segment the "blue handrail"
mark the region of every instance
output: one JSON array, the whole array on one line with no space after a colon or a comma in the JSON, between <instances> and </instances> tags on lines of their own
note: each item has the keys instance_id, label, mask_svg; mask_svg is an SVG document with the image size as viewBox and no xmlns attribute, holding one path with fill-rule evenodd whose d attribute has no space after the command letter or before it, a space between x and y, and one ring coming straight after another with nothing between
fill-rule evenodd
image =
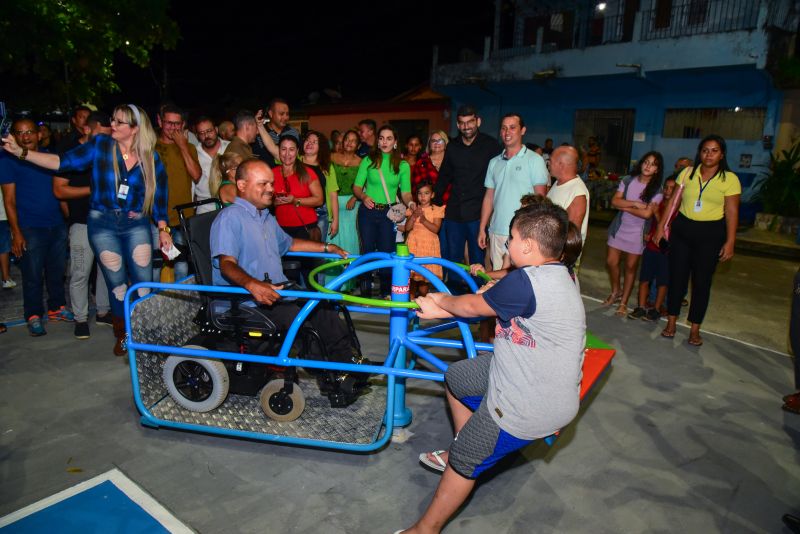
<instances>
[{"instance_id":1,"label":"blue handrail","mask_svg":"<svg viewBox=\"0 0 800 534\"><path fill-rule=\"evenodd\" d=\"M250 295L244 288L227 286L207 286L189 283L174 284L147 282L132 285L126 294L125 308L131 376L135 403L142 416L142 423L151 426L161 426L283 443L352 451L366 451L379 449L388 442L395 424L407 424L410 420L410 413L404 405L404 380L410 378L443 382L447 364L424 348L428 346L464 349L469 357L474 357L478 350L492 350L492 345L474 342L469 327L470 320L451 320L419 330L409 331L409 323L415 318L413 310L397 307L380 308L367 306L347 305L348 310L390 317L389 348L384 364L355 364L294 358L288 355L301 326L321 301L344 301L343 294L293 290L278 290L281 297L307 300L284 337L283 343L277 355L245 354L222 351L211 351L138 342L133 336L130 317L138 304L164 291L172 291L240 295ZM383 436L368 444L353 444L269 434L170 421L155 417L142 400L136 361L136 351L207 358L213 354L214 358L255 363L387 375L387 395L386 412L382 422ZM384 253L370 253L355 258L342 272L324 287L334 292L349 280L376 269L391 268L404 280L408 280L410 270L421 274L439 291L448 291L443 282L423 265L437 264L457 273L473 291L477 288L473 279L459 266L438 258L421 258ZM437 371L428 371L414 368L414 362L406 363L405 349L434 366ZM289 253L293 257L309 257L339 260L339 255L320 253ZM433 338L432 335L458 328L463 340ZM139 289L153 290L150 294L136 299ZM399 302L408 302L407 294L392 295Z\"/></svg>"}]
</instances>

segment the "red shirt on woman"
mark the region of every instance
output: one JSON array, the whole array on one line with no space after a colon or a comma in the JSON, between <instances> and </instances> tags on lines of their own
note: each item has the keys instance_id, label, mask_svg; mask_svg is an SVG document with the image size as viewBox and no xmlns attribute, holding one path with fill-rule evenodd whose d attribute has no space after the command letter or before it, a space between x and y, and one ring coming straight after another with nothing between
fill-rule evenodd
<instances>
[{"instance_id":1,"label":"red shirt on woman","mask_svg":"<svg viewBox=\"0 0 800 534\"><path fill-rule=\"evenodd\" d=\"M306 167L310 180L305 183L301 183L296 172L285 179L282 174L282 167L278 166L272 169L274 176L274 193L276 197L283 193L291 194L298 199L311 197L310 183L319 179L313 169ZM276 205L275 213L278 223L281 227L296 227L316 224L317 218L315 209L307 206L297 206L293 203L291 204Z\"/></svg>"},{"instance_id":2,"label":"red shirt on woman","mask_svg":"<svg viewBox=\"0 0 800 534\"><path fill-rule=\"evenodd\" d=\"M422 153L411 170L411 179L412 191L416 196L416 189L421 180L429 180L434 186L438 178L439 171L438 171L427 153ZM450 195L451 186L448 187L441 200L443 204L446 204Z\"/></svg>"}]
</instances>

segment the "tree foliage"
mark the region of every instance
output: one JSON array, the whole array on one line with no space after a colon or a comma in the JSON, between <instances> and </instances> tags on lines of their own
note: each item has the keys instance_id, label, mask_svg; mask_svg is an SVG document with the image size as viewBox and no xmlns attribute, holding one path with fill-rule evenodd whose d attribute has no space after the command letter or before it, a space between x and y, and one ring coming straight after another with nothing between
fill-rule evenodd
<instances>
[{"instance_id":1,"label":"tree foliage","mask_svg":"<svg viewBox=\"0 0 800 534\"><path fill-rule=\"evenodd\" d=\"M35 107L63 105L83 101L93 101L107 94L119 91L114 74L114 56L118 53L128 56L136 65L147 66L153 47L174 48L179 34L177 24L168 17L168 0L140 0L133 2L114 0L23 0L4 2L0 12L0 77L2 85L2 97L10 101L14 107Z\"/></svg>"},{"instance_id":2,"label":"tree foliage","mask_svg":"<svg viewBox=\"0 0 800 534\"><path fill-rule=\"evenodd\" d=\"M757 197L763 204L765 212L791 217L800 217L800 140L788 150L783 150L776 156L770 153L770 163L766 178L761 184Z\"/></svg>"}]
</instances>

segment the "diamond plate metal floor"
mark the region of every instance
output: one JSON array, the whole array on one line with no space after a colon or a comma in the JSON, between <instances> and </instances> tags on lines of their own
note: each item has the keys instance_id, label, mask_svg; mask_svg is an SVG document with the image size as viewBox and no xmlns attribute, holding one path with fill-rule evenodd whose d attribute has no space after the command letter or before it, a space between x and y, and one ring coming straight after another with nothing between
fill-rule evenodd
<instances>
[{"instance_id":1,"label":"diamond plate metal floor","mask_svg":"<svg viewBox=\"0 0 800 534\"><path fill-rule=\"evenodd\" d=\"M151 408L151 412L155 417L169 421L274 435L345 443L368 444L374 442L380 435L386 407L386 388L381 385L373 385L352 404L342 408L332 408L328 399L320 395L315 382L301 379L301 387L306 397L305 410L297 420L289 422L274 421L265 415L260 406L258 398L239 395L229 395L222 405L208 413L191 412L177 405L168 395Z\"/></svg>"},{"instance_id":2,"label":"diamond plate metal floor","mask_svg":"<svg viewBox=\"0 0 800 534\"><path fill-rule=\"evenodd\" d=\"M373 377L371 387L349 406L342 408L332 408L327 397L321 396L313 377L300 375L300 386L306 397L305 411L296 421L278 422L267 417L261 409L258 398L239 395L229 395L222 405L212 411L204 413L192 412L181 407L168 395L162 376L166 354L139 351L136 355L136 365L141 399L155 417L166 421L206 426L210 430L217 428L341 443L370 444L380 436L386 409L386 386ZM137 302L131 317L131 327L135 341L166 346L182 346L198 332L198 327L191 321L200 306L200 296L195 292L164 291Z\"/></svg>"}]
</instances>

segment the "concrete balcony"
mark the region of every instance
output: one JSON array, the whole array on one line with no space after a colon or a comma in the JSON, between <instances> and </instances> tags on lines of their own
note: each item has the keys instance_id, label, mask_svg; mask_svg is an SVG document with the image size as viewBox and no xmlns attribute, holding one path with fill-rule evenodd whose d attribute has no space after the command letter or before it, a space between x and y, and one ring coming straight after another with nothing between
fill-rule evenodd
<instances>
[{"instance_id":1,"label":"concrete balcony","mask_svg":"<svg viewBox=\"0 0 800 534\"><path fill-rule=\"evenodd\" d=\"M759 69L765 68L770 44L768 28L785 26L792 2L779 0L758 2L735 0L731 2L711 2L706 13L702 17L685 5L676 6L666 19L653 9L638 11L631 31L625 31L620 16L607 17L602 31L589 38L581 38L579 28L575 32L575 43L548 43L544 41L542 27L538 30L536 44L492 51L487 39L482 61L434 65L433 76L435 86L542 79L633 74L646 78L648 72L739 66L749 66Z\"/></svg>"}]
</instances>

